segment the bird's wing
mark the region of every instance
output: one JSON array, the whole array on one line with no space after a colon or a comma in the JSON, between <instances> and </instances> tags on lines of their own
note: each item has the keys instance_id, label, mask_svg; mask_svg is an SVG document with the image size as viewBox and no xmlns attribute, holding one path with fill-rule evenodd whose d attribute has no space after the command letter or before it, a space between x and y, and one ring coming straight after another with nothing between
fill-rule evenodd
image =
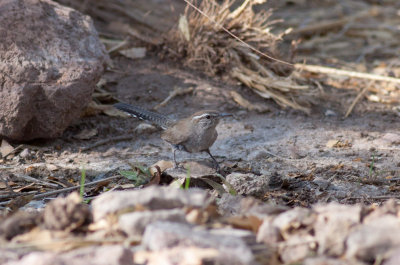
<instances>
[{"instance_id":1,"label":"bird's wing","mask_svg":"<svg viewBox=\"0 0 400 265\"><path fill-rule=\"evenodd\" d=\"M189 126L185 126L185 121L181 120L173 126L170 127L163 131L161 135L161 138L167 142L173 145L178 145L182 144L187 141L190 135L191 135L190 128Z\"/></svg>"}]
</instances>

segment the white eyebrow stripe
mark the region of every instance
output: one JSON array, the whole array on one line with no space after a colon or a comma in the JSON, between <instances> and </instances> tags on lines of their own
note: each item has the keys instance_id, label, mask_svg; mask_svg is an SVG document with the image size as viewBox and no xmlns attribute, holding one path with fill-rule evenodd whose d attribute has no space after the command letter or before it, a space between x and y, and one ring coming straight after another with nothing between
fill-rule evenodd
<instances>
[{"instance_id":1,"label":"white eyebrow stripe","mask_svg":"<svg viewBox=\"0 0 400 265\"><path fill-rule=\"evenodd\" d=\"M193 117L193 119L199 119L203 118L207 116L217 116L217 115L210 113L203 113L205 114L198 115Z\"/></svg>"}]
</instances>

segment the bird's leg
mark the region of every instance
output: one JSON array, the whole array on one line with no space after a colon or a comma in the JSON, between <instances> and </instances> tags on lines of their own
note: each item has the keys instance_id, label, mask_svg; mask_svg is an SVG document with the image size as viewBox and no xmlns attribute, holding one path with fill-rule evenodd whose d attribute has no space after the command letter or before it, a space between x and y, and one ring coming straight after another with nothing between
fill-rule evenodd
<instances>
[{"instance_id":1,"label":"bird's leg","mask_svg":"<svg viewBox=\"0 0 400 265\"><path fill-rule=\"evenodd\" d=\"M174 164L174 168L177 168L178 166L177 162L176 161L176 154L177 148L173 148L173 154Z\"/></svg>"},{"instance_id":2,"label":"bird's leg","mask_svg":"<svg viewBox=\"0 0 400 265\"><path fill-rule=\"evenodd\" d=\"M217 172L218 170L219 172L220 168L219 163L217 161L213 156L208 148L207 150L204 151L207 152L212 159L215 167Z\"/></svg>"}]
</instances>

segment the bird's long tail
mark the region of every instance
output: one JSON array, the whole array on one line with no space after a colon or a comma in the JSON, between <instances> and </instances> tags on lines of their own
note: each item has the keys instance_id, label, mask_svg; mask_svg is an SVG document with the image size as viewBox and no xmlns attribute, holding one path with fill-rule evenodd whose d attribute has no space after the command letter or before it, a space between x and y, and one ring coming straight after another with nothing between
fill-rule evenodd
<instances>
[{"instance_id":1,"label":"bird's long tail","mask_svg":"<svg viewBox=\"0 0 400 265\"><path fill-rule=\"evenodd\" d=\"M130 115L138 118L144 120L148 121L164 129L166 129L172 125L174 121L169 118L168 117L161 114L149 111L140 107L139 107L124 103L117 103L112 106Z\"/></svg>"}]
</instances>

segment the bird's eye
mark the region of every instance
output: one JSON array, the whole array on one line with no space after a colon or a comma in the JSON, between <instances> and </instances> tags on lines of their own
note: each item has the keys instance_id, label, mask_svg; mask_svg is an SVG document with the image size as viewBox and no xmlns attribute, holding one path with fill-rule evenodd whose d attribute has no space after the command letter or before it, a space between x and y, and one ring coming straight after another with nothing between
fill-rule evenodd
<instances>
[{"instance_id":1,"label":"bird's eye","mask_svg":"<svg viewBox=\"0 0 400 265\"><path fill-rule=\"evenodd\" d=\"M210 115L206 115L206 119L210 119L212 117Z\"/></svg>"}]
</instances>

